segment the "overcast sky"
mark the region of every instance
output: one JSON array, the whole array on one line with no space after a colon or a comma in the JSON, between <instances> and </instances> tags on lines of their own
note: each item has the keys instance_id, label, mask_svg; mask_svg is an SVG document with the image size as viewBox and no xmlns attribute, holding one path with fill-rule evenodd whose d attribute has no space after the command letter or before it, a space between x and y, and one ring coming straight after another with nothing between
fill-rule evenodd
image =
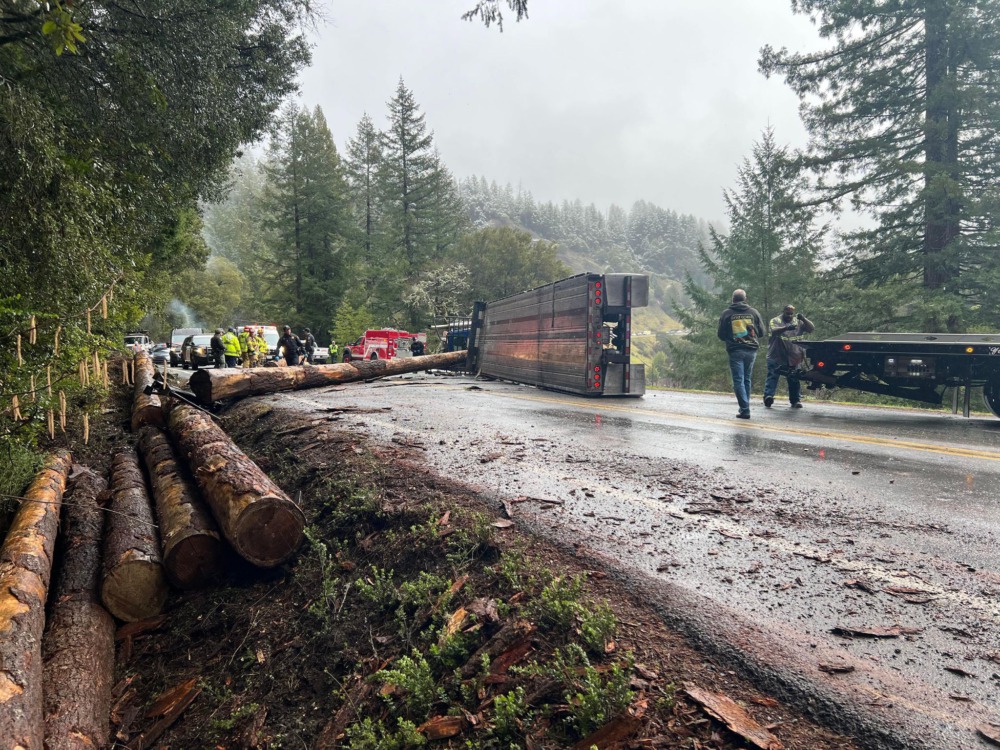
<instances>
[{"instance_id":1,"label":"overcast sky","mask_svg":"<svg viewBox=\"0 0 1000 750\"><path fill-rule=\"evenodd\" d=\"M819 45L816 29L805 18L791 14L789 0L529 0L529 20L505 24L504 32L459 20L461 13L474 5L474 0L322 0L324 18L315 34L314 64L302 76L301 104L322 107L341 151L366 110L379 128L385 127L387 103L401 76L421 107L446 165L458 179L475 174L503 183L520 184L540 200L580 199L604 209L612 202L627 208L638 198L710 220L725 218L721 189L733 186L737 167L768 124L774 127L779 143L804 146L805 135L797 114L797 101L781 80L765 80L757 71L758 50L765 44L802 51Z\"/></svg>"}]
</instances>

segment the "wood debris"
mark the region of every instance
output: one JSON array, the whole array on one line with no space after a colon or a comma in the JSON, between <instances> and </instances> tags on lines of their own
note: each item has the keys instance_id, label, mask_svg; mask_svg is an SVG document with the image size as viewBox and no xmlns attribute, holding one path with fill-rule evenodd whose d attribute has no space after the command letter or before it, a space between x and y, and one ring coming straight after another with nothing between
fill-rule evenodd
<instances>
[{"instance_id":1,"label":"wood debris","mask_svg":"<svg viewBox=\"0 0 1000 750\"><path fill-rule=\"evenodd\" d=\"M699 688L691 684L687 684L684 691L705 710L709 715L725 724L730 730L744 738L748 742L761 750L783 750L783 745L777 737L751 717L740 705L727 696Z\"/></svg>"},{"instance_id":2,"label":"wood debris","mask_svg":"<svg viewBox=\"0 0 1000 750\"><path fill-rule=\"evenodd\" d=\"M914 635L922 632L921 628L904 627L898 626L881 627L877 626L873 627L856 627L836 626L830 630L831 634L847 637L886 638L894 638L906 635Z\"/></svg>"}]
</instances>

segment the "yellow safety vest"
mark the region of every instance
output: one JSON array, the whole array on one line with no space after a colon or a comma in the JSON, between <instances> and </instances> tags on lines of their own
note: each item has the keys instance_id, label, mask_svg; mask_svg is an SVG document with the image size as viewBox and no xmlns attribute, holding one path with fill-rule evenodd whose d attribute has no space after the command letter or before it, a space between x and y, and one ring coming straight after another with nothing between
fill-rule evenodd
<instances>
[{"instance_id":1,"label":"yellow safety vest","mask_svg":"<svg viewBox=\"0 0 1000 750\"><path fill-rule=\"evenodd\" d=\"M240 356L240 341L234 333L227 331L222 338L225 350L225 355L228 356L236 357Z\"/></svg>"}]
</instances>

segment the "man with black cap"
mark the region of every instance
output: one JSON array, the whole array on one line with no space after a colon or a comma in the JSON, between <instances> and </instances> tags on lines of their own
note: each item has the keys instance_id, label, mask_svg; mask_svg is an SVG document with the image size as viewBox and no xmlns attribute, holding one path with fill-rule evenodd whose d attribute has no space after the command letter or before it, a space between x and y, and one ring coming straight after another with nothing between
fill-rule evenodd
<instances>
[{"instance_id":1,"label":"man with black cap","mask_svg":"<svg viewBox=\"0 0 1000 750\"><path fill-rule=\"evenodd\" d=\"M305 338L304 343L306 360L309 364L313 364L314 354L317 347L316 340L308 327L304 329Z\"/></svg>"},{"instance_id":2,"label":"man with black cap","mask_svg":"<svg viewBox=\"0 0 1000 750\"><path fill-rule=\"evenodd\" d=\"M278 345L278 349L283 351L284 358L288 366L294 366L299 364L299 351L301 347L301 342L299 338L293 334L290 326L286 325L283 328L283 335L279 340Z\"/></svg>"},{"instance_id":3,"label":"man with black cap","mask_svg":"<svg viewBox=\"0 0 1000 750\"><path fill-rule=\"evenodd\" d=\"M787 379L789 400L792 408L802 408L800 380L796 377L788 377L788 372L798 367L804 359L804 350L796 343L803 339L805 334L812 333L815 329L813 324L792 305L787 304L780 315L775 317L769 323L769 342L767 356L767 376L764 389L764 404L768 409L772 406L780 377L783 373Z\"/></svg>"}]
</instances>

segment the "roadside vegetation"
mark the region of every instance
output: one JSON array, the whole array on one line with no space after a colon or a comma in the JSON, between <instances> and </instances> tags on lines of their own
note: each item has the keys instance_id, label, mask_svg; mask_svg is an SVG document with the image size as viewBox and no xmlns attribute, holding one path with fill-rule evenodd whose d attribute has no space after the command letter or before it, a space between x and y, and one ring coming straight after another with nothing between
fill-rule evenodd
<instances>
[{"instance_id":1,"label":"roadside vegetation","mask_svg":"<svg viewBox=\"0 0 1000 750\"><path fill-rule=\"evenodd\" d=\"M687 681L737 694L761 723L774 723L789 747L849 750L854 745L789 713L774 700L758 695L687 647L603 575L518 530L517 521L501 518L480 498L460 486L422 472L405 449L371 448L334 420L318 424L312 416L247 401L224 418L226 428L305 509L309 520L307 540L296 561L270 573L237 566L225 587L176 596L159 628L135 636L117 677L134 690L117 706L118 732L128 737L142 721L141 709L166 690L196 678L202 692L162 742L192 748L202 743L245 748L345 747L355 750L387 750L427 746L488 749L588 747L616 740L655 747L739 748L743 740L713 721L683 691Z\"/></svg>"}]
</instances>

